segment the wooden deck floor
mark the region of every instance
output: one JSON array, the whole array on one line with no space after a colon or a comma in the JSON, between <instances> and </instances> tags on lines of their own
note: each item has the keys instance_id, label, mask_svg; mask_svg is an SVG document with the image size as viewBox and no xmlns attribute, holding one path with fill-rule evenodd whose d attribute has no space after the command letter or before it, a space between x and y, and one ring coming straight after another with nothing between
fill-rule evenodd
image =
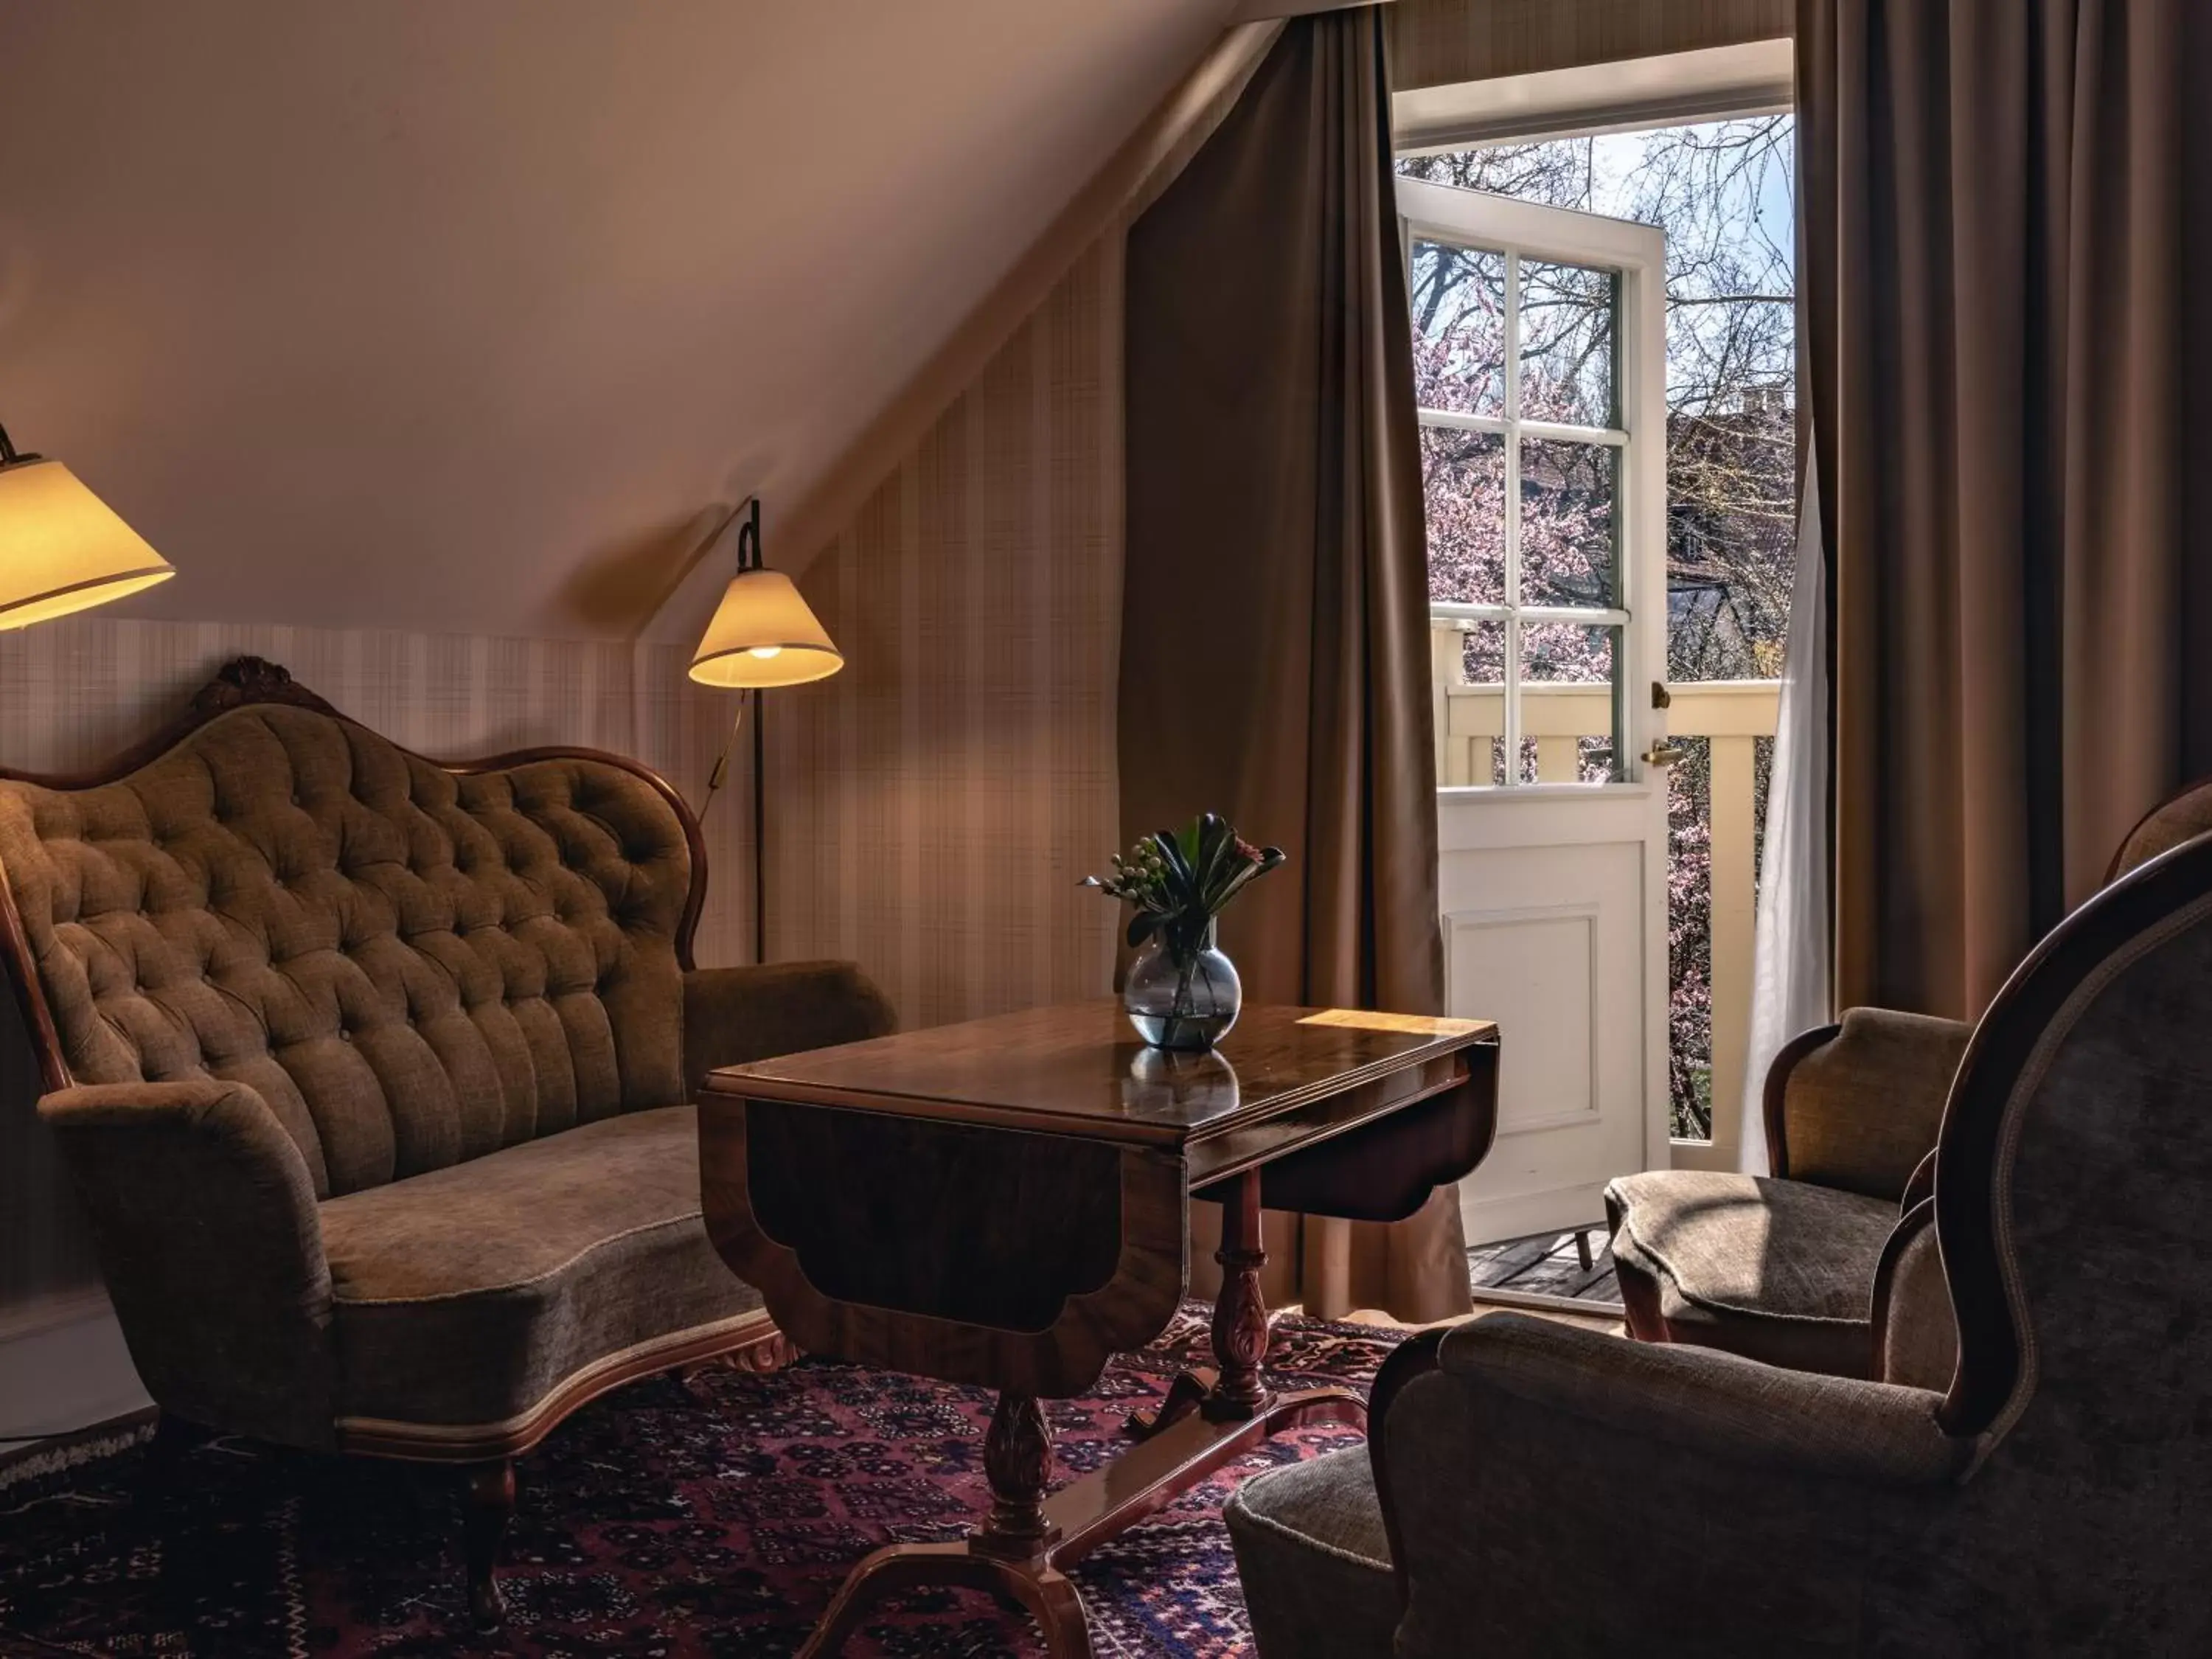
<instances>
[{"instance_id":1,"label":"wooden deck floor","mask_svg":"<svg viewBox=\"0 0 2212 1659\"><path fill-rule=\"evenodd\" d=\"M1551 1232L1468 1248L1471 1287L1478 1292L1488 1289L1547 1295L1617 1305L1620 1300L1604 1224L1594 1224L1586 1235L1591 1258L1590 1267L1583 1267L1573 1231Z\"/></svg>"}]
</instances>

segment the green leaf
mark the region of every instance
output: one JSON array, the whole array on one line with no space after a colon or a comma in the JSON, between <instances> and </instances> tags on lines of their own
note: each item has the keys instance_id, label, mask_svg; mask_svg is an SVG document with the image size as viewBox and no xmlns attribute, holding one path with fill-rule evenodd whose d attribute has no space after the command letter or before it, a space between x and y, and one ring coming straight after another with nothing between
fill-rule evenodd
<instances>
[{"instance_id":1,"label":"green leaf","mask_svg":"<svg viewBox=\"0 0 2212 1659\"><path fill-rule=\"evenodd\" d=\"M1188 899L1195 893L1195 876L1190 861L1174 831L1162 830L1154 836L1153 840L1161 854L1167 880L1166 892L1179 900Z\"/></svg>"},{"instance_id":2,"label":"green leaf","mask_svg":"<svg viewBox=\"0 0 2212 1659\"><path fill-rule=\"evenodd\" d=\"M1231 872L1236 838L1225 821L1215 813L1206 812L1194 824L1198 849L1197 865L1200 901L1211 908L1219 896Z\"/></svg>"}]
</instances>

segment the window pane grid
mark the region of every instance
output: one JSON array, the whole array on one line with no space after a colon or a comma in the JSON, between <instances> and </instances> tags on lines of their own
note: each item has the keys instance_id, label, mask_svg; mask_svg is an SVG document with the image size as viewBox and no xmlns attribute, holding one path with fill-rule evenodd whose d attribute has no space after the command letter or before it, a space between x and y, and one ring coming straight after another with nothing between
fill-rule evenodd
<instances>
[{"instance_id":1,"label":"window pane grid","mask_svg":"<svg viewBox=\"0 0 2212 1659\"><path fill-rule=\"evenodd\" d=\"M1574 426L1555 422L1523 419L1517 422L1519 431L1529 438L1620 447L1626 445L1629 434L1623 428ZM1422 423L1426 426L1501 435L1507 432L1508 422L1504 417L1425 407L1416 410Z\"/></svg>"},{"instance_id":2,"label":"window pane grid","mask_svg":"<svg viewBox=\"0 0 2212 1659\"><path fill-rule=\"evenodd\" d=\"M1492 567L1500 599L1432 599L1431 617L1458 623L1468 642L1462 677L1474 685L1502 681L1495 784L1622 779L1621 734L1626 730L1623 649L1632 617L1620 602L1624 576L1622 463L1629 435L1622 426L1621 286L1620 272L1537 262L1529 276L1518 252L1510 248L1492 252L1501 264L1495 343L1500 371L1486 394L1495 413L1480 410L1449 385L1438 389L1456 408L1419 407L1424 427L1465 434L1456 444L1498 439L1502 479L1500 569ZM1564 738L1547 729L1563 717L1548 696L1544 720L1535 722L1523 692L1532 677L1547 693L1605 684L1610 735ZM1538 370L1525 360L1524 281L1543 281L1551 316L1540 371L1546 377L1542 413L1571 418L1531 418L1523 380ZM1531 489L1539 496L1546 557L1541 593L1527 562ZM1610 599L1612 604L1560 603L1569 598ZM1474 593L1486 592L1478 562Z\"/></svg>"},{"instance_id":3,"label":"window pane grid","mask_svg":"<svg viewBox=\"0 0 2212 1659\"><path fill-rule=\"evenodd\" d=\"M1472 622L1504 622L1516 616L1531 622L1599 625L1626 626L1632 618L1627 610L1533 605L1516 608L1500 605L1431 600L1430 609L1432 619Z\"/></svg>"}]
</instances>

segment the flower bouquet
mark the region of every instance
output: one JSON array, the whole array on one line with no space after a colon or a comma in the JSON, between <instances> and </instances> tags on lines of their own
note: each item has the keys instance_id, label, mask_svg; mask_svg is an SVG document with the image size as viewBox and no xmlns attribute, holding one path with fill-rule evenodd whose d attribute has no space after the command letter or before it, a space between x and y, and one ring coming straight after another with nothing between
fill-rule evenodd
<instances>
[{"instance_id":1,"label":"flower bouquet","mask_svg":"<svg viewBox=\"0 0 2212 1659\"><path fill-rule=\"evenodd\" d=\"M1149 1044L1166 1049L1205 1051L1234 1024L1241 1006L1241 984L1232 963L1217 946L1217 920L1221 911L1249 883L1285 861L1282 849L1245 842L1221 817L1208 811L1180 832L1159 831L1139 841L1127 859L1115 854L1109 874L1085 878L1083 884L1133 906L1126 939L1139 953L1124 983L1123 1005L1139 1035Z\"/></svg>"}]
</instances>

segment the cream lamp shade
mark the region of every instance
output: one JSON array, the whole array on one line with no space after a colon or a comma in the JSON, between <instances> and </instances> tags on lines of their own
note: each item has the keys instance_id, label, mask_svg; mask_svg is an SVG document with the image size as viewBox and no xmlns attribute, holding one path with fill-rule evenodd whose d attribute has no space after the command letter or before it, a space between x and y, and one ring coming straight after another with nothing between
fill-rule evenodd
<instances>
[{"instance_id":1,"label":"cream lamp shade","mask_svg":"<svg viewBox=\"0 0 2212 1659\"><path fill-rule=\"evenodd\" d=\"M843 658L788 575L755 567L740 571L728 585L689 668L690 678L701 684L726 688L771 688L794 685L825 678L842 668Z\"/></svg>"},{"instance_id":2,"label":"cream lamp shade","mask_svg":"<svg viewBox=\"0 0 2212 1659\"><path fill-rule=\"evenodd\" d=\"M173 568L60 463L32 456L14 459L12 450L0 469L0 629L15 629L121 598L173 576Z\"/></svg>"}]
</instances>

